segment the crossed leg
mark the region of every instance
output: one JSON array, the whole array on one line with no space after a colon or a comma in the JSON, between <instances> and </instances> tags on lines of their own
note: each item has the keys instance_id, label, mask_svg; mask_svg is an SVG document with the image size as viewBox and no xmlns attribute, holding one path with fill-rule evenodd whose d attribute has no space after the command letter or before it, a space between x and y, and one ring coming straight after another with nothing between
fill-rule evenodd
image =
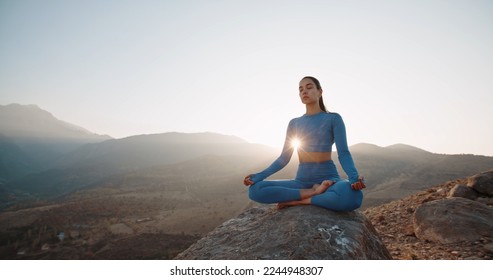
<instances>
[{"instance_id":1,"label":"crossed leg","mask_svg":"<svg viewBox=\"0 0 493 280\"><path fill-rule=\"evenodd\" d=\"M287 207L299 205L308 205L312 204L312 199L310 199L314 196L319 195L327 191L334 183L334 182L329 180L325 180L320 184L316 184L310 189L306 189L311 191L307 192L305 197L301 196L301 200L297 200L282 202L278 203L277 206L278 209L282 209Z\"/></svg>"}]
</instances>

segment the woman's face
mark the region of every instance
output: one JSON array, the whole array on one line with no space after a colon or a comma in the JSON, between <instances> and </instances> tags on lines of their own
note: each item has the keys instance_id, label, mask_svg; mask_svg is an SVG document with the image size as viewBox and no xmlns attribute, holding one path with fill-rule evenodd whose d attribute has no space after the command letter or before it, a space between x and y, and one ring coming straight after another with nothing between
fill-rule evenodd
<instances>
[{"instance_id":1,"label":"woman's face","mask_svg":"<svg viewBox=\"0 0 493 280\"><path fill-rule=\"evenodd\" d=\"M299 95L301 100L303 104L309 104L313 103L318 102L322 94L322 89L317 89L316 85L315 84L311 79L307 78L300 80L299 87Z\"/></svg>"}]
</instances>

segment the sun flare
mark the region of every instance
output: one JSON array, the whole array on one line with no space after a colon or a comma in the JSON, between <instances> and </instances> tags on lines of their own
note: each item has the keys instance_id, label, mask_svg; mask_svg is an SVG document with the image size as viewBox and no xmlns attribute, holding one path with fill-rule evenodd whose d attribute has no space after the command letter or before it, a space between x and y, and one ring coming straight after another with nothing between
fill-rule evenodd
<instances>
[{"instance_id":1,"label":"sun flare","mask_svg":"<svg viewBox=\"0 0 493 280\"><path fill-rule=\"evenodd\" d=\"M301 141L298 139L296 138L292 140L291 143L292 147L297 150L301 145Z\"/></svg>"}]
</instances>

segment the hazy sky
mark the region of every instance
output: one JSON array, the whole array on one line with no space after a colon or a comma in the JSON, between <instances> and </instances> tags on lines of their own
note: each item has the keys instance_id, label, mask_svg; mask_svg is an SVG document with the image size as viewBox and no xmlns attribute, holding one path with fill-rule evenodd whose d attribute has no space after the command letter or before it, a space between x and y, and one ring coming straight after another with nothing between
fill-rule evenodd
<instances>
[{"instance_id":1,"label":"hazy sky","mask_svg":"<svg viewBox=\"0 0 493 280\"><path fill-rule=\"evenodd\" d=\"M62 120L78 125L99 134L108 134L116 138L139 134L161 133L170 131L191 132L208 131L239 136L250 142L282 146L288 121L303 114L305 109L298 97L298 82L305 74L318 77L324 89L324 99L329 110L340 113L346 122L349 145L364 142L385 146L403 142L435 153L473 153L493 156L493 1L462 0L362 1L165 1L49 1L0 0L0 104L36 104Z\"/></svg>"}]
</instances>

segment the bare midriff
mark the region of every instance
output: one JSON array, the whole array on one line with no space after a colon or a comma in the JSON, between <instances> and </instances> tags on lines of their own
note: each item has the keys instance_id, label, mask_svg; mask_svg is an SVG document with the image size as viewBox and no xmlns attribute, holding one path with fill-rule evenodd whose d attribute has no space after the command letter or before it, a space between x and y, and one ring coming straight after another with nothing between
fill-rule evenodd
<instances>
[{"instance_id":1,"label":"bare midriff","mask_svg":"<svg viewBox=\"0 0 493 280\"><path fill-rule=\"evenodd\" d=\"M298 150L299 162L302 163L309 162L313 162L317 163L329 161L331 160L331 152L307 152L302 150Z\"/></svg>"}]
</instances>

